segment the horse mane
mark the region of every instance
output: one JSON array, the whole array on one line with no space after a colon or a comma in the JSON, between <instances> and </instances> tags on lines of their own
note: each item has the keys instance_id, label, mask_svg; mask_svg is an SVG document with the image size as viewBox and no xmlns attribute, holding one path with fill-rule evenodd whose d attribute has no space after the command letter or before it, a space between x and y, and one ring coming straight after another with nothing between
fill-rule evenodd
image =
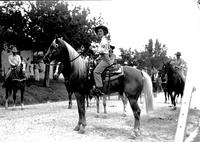
<instances>
[{"instance_id":1,"label":"horse mane","mask_svg":"<svg viewBox=\"0 0 200 142\"><path fill-rule=\"evenodd\" d=\"M59 41L61 45L64 49L62 53L63 54L65 55L62 57L66 58L64 60L70 64L70 68L72 69L72 72L70 72L70 75L69 75L71 80L74 80L76 77L77 79L84 78L87 74L87 69L86 62L72 46L65 41L60 38L58 38ZM66 57L67 53L69 57ZM55 43L55 40L54 41Z\"/></svg>"}]
</instances>

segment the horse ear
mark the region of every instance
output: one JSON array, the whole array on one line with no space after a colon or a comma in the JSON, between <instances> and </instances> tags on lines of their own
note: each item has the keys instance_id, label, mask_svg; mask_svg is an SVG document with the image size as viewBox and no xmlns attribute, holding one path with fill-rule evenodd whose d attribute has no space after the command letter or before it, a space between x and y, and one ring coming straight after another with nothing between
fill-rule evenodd
<instances>
[{"instance_id":1,"label":"horse ear","mask_svg":"<svg viewBox=\"0 0 200 142\"><path fill-rule=\"evenodd\" d=\"M58 39L58 35L56 33L55 37L55 41L57 44L59 40Z\"/></svg>"}]
</instances>

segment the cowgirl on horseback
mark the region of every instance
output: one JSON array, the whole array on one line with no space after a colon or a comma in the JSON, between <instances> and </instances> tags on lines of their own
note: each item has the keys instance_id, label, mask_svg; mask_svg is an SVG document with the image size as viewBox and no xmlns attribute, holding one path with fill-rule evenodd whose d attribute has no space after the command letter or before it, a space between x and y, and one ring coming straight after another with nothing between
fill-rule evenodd
<instances>
[{"instance_id":1,"label":"cowgirl on horseback","mask_svg":"<svg viewBox=\"0 0 200 142\"><path fill-rule=\"evenodd\" d=\"M109 41L107 37L108 32L108 28L105 26L99 26L94 29L96 34L97 35L100 42L98 43L93 43L90 48L95 52L101 55L101 60L99 64L98 64L94 70L93 75L94 73L94 78L96 86L95 91L95 92L101 94L105 94L102 92L103 88L102 78L101 76L102 72L109 66L112 64L111 61L111 59L109 55L110 48Z\"/></svg>"}]
</instances>

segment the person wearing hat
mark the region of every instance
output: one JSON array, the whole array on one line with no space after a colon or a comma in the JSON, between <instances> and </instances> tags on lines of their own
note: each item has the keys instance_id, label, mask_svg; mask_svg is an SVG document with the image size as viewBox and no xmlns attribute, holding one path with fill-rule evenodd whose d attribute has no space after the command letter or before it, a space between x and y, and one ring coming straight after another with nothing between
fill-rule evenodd
<instances>
[{"instance_id":1,"label":"person wearing hat","mask_svg":"<svg viewBox=\"0 0 200 142\"><path fill-rule=\"evenodd\" d=\"M20 67L22 60L21 62L21 58L18 54L17 55L18 51L15 45L11 45L12 51L11 49L12 53L12 54L8 56L8 60L10 64L11 67L9 69L6 75L5 82L10 75L13 69L15 69L19 67Z\"/></svg>"},{"instance_id":2,"label":"person wearing hat","mask_svg":"<svg viewBox=\"0 0 200 142\"><path fill-rule=\"evenodd\" d=\"M90 49L94 50L93 51L101 56L101 60L94 70L93 75L94 73L94 78L96 87L95 88L95 92L101 94L101 95L104 94L103 91L103 85L101 76L102 72L106 69L106 67L110 66L112 63L109 54L110 48L109 41L107 37L108 33L108 28L106 26L100 25L101 26L97 26L94 30L97 36L99 41L100 41L99 43L91 44Z\"/></svg>"},{"instance_id":3,"label":"person wearing hat","mask_svg":"<svg viewBox=\"0 0 200 142\"><path fill-rule=\"evenodd\" d=\"M173 64L175 69L176 69L179 74L183 80L185 82L187 67L186 68L186 63L181 57L181 52L177 52L176 54L175 52L176 58Z\"/></svg>"}]
</instances>

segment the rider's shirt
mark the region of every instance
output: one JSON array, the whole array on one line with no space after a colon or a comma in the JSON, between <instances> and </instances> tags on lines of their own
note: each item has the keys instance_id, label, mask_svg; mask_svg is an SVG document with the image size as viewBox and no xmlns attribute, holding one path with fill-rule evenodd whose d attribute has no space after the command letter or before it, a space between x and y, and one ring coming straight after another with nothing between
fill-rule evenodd
<instances>
[{"instance_id":1,"label":"rider's shirt","mask_svg":"<svg viewBox=\"0 0 200 142\"><path fill-rule=\"evenodd\" d=\"M186 64L185 61L180 58L178 59L176 59L174 65L178 67L180 68L178 69L185 69L186 68Z\"/></svg>"},{"instance_id":2,"label":"rider's shirt","mask_svg":"<svg viewBox=\"0 0 200 142\"><path fill-rule=\"evenodd\" d=\"M110 49L109 43L108 39L104 36L103 36L100 43L96 45L98 46L92 50L94 50L94 51L99 53L102 54L108 54Z\"/></svg>"},{"instance_id":3,"label":"rider's shirt","mask_svg":"<svg viewBox=\"0 0 200 142\"><path fill-rule=\"evenodd\" d=\"M8 60L12 67L13 66L19 66L21 63L21 57L18 55L9 55Z\"/></svg>"}]
</instances>

